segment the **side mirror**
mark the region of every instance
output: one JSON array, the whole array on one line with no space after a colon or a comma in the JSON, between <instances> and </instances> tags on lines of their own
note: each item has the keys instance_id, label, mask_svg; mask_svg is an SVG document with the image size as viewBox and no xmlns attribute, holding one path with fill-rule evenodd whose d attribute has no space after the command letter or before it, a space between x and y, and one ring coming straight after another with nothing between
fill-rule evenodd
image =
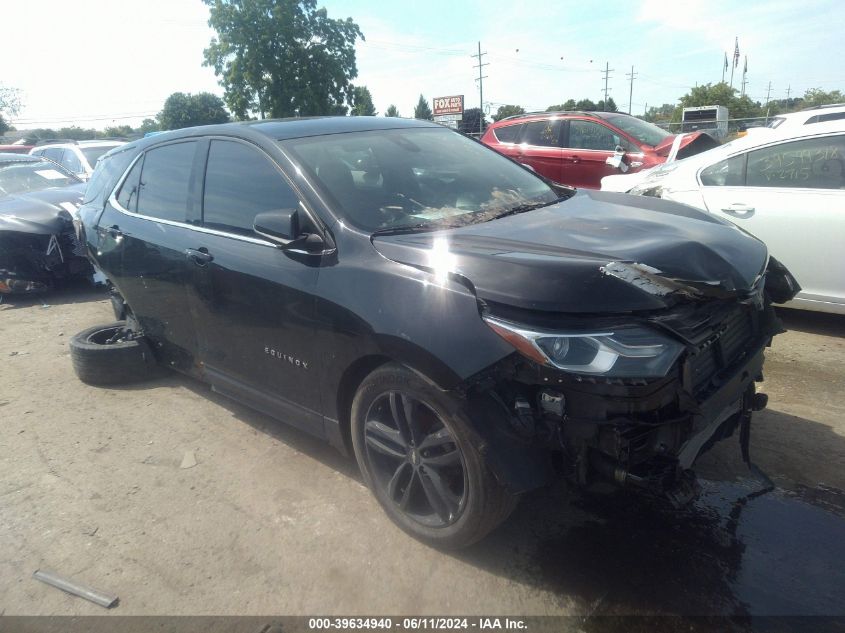
<instances>
[{"instance_id":1,"label":"side mirror","mask_svg":"<svg viewBox=\"0 0 845 633\"><path fill-rule=\"evenodd\" d=\"M298 237L300 233L298 214L297 209L293 208L264 212L256 215L254 220L253 227L255 233L281 245L286 245Z\"/></svg>"},{"instance_id":2,"label":"side mirror","mask_svg":"<svg viewBox=\"0 0 845 633\"><path fill-rule=\"evenodd\" d=\"M605 162L612 167L619 170L624 173L628 170L628 166L623 159L625 155L624 149L620 146L616 145L614 154L608 157Z\"/></svg>"}]
</instances>

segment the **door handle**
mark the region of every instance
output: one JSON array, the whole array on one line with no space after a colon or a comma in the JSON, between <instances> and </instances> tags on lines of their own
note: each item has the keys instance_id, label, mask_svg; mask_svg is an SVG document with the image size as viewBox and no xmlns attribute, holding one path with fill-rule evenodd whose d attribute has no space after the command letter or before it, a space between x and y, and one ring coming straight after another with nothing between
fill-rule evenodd
<instances>
[{"instance_id":1,"label":"door handle","mask_svg":"<svg viewBox=\"0 0 845 633\"><path fill-rule=\"evenodd\" d=\"M724 212L738 218L747 218L752 216L755 212L755 208L743 203L733 203L721 209Z\"/></svg>"},{"instance_id":2,"label":"door handle","mask_svg":"<svg viewBox=\"0 0 845 633\"><path fill-rule=\"evenodd\" d=\"M213 261L214 257L209 253L205 247L201 247L200 249L186 249L184 254L198 266L204 266Z\"/></svg>"}]
</instances>

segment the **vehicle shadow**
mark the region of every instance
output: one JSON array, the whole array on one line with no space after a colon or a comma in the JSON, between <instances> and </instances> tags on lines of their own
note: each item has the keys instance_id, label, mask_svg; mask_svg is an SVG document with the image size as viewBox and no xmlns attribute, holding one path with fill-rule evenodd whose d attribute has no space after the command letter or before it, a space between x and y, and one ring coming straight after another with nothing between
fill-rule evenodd
<instances>
[{"instance_id":1,"label":"vehicle shadow","mask_svg":"<svg viewBox=\"0 0 845 633\"><path fill-rule=\"evenodd\" d=\"M777 313L787 329L828 336L845 337L845 315L836 314L786 308L777 308Z\"/></svg>"},{"instance_id":2,"label":"vehicle shadow","mask_svg":"<svg viewBox=\"0 0 845 633\"><path fill-rule=\"evenodd\" d=\"M31 307L39 305L49 307L108 299L109 295L105 285L95 285L86 280L70 280L48 292L33 294L0 294L0 310L14 309Z\"/></svg>"},{"instance_id":3,"label":"vehicle shadow","mask_svg":"<svg viewBox=\"0 0 845 633\"><path fill-rule=\"evenodd\" d=\"M824 423L768 410L752 434L752 460L783 486L758 496L765 486L743 465L736 436L719 444L700 461L703 493L691 507L676 511L662 500L635 496L624 491L601 494L576 492L562 483L526 495L510 519L480 543L460 552L442 552L474 567L547 593L560 610L591 617L578 624L581 631L648 631L756 629L761 616L843 616L845 608L839 599L845 592L845 574L840 563L845 559L845 491L814 481L810 473L781 467L794 454L805 462L830 458L842 465L845 454L845 440ZM135 390L159 386L184 387L215 403L252 428L295 449L351 479L362 482L355 461L316 438L211 391L207 384L175 373L157 381L119 388ZM781 453L778 438L787 427L793 430L789 446ZM632 621L616 618L633 615L643 616L632 630Z\"/></svg>"}]
</instances>

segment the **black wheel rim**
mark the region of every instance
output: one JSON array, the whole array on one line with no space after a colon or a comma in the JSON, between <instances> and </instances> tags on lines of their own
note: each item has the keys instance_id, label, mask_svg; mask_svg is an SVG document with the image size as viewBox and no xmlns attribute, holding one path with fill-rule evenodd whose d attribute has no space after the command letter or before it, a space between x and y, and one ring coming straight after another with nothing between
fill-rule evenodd
<instances>
[{"instance_id":1,"label":"black wheel rim","mask_svg":"<svg viewBox=\"0 0 845 633\"><path fill-rule=\"evenodd\" d=\"M86 342L102 345L110 345L118 342L122 342L128 338L126 328L122 326L113 326L115 327L104 328L93 332L86 337Z\"/></svg>"},{"instance_id":2,"label":"black wheel rim","mask_svg":"<svg viewBox=\"0 0 845 633\"><path fill-rule=\"evenodd\" d=\"M394 506L408 517L427 527L445 527L457 521L465 508L468 488L465 459L451 432L434 410L424 402L400 392L388 392L374 401L367 412L364 427L364 442L368 464L375 483Z\"/></svg>"}]
</instances>

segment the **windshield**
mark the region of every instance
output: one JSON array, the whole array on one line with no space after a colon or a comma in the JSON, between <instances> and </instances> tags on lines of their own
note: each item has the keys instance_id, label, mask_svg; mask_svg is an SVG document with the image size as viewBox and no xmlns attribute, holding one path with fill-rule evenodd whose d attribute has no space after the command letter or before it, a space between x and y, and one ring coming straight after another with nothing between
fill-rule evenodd
<instances>
[{"instance_id":1,"label":"windshield","mask_svg":"<svg viewBox=\"0 0 845 633\"><path fill-rule=\"evenodd\" d=\"M81 147L80 148L88 163L92 168L95 167L97 160L104 154L118 145L105 145L107 146Z\"/></svg>"},{"instance_id":2,"label":"windshield","mask_svg":"<svg viewBox=\"0 0 845 633\"><path fill-rule=\"evenodd\" d=\"M49 161L11 161L9 162L0 162L0 195L4 195L37 191L53 187L63 187L82 182L80 180L59 166Z\"/></svg>"},{"instance_id":3,"label":"windshield","mask_svg":"<svg viewBox=\"0 0 845 633\"><path fill-rule=\"evenodd\" d=\"M628 134L641 143L652 146L658 145L673 134L653 124L631 116L610 116L605 118L610 123Z\"/></svg>"},{"instance_id":4,"label":"windshield","mask_svg":"<svg viewBox=\"0 0 845 633\"><path fill-rule=\"evenodd\" d=\"M282 143L331 197L345 217L354 225L369 231L421 225L442 226L482 221L529 206L551 204L559 197L543 180L486 147L457 133L444 129L427 128L361 132L289 140Z\"/></svg>"}]
</instances>

